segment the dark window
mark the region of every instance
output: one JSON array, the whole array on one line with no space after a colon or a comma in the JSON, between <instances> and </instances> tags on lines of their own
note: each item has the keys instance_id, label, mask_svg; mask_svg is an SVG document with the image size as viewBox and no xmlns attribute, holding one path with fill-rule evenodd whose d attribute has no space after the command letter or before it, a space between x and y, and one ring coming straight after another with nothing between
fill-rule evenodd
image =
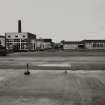
<instances>
[{"instance_id":1,"label":"dark window","mask_svg":"<svg viewBox=\"0 0 105 105\"><path fill-rule=\"evenodd\" d=\"M14 42L20 42L20 39L14 39Z\"/></svg>"},{"instance_id":2,"label":"dark window","mask_svg":"<svg viewBox=\"0 0 105 105\"><path fill-rule=\"evenodd\" d=\"M14 36L17 37L18 37L18 35Z\"/></svg>"},{"instance_id":3,"label":"dark window","mask_svg":"<svg viewBox=\"0 0 105 105\"><path fill-rule=\"evenodd\" d=\"M97 47L100 47L100 44L97 44Z\"/></svg>"},{"instance_id":4,"label":"dark window","mask_svg":"<svg viewBox=\"0 0 105 105\"><path fill-rule=\"evenodd\" d=\"M9 38L12 36L8 35L8 39Z\"/></svg>"},{"instance_id":5,"label":"dark window","mask_svg":"<svg viewBox=\"0 0 105 105\"><path fill-rule=\"evenodd\" d=\"M103 47L103 44L100 44L100 47Z\"/></svg>"},{"instance_id":6,"label":"dark window","mask_svg":"<svg viewBox=\"0 0 105 105\"><path fill-rule=\"evenodd\" d=\"M21 49L27 49L27 44L25 43L21 43Z\"/></svg>"},{"instance_id":7,"label":"dark window","mask_svg":"<svg viewBox=\"0 0 105 105\"><path fill-rule=\"evenodd\" d=\"M25 37L25 35L22 36Z\"/></svg>"},{"instance_id":8,"label":"dark window","mask_svg":"<svg viewBox=\"0 0 105 105\"><path fill-rule=\"evenodd\" d=\"M27 39L21 39L21 42L27 42Z\"/></svg>"},{"instance_id":9,"label":"dark window","mask_svg":"<svg viewBox=\"0 0 105 105\"><path fill-rule=\"evenodd\" d=\"M93 43L93 47L96 47L98 45L94 44Z\"/></svg>"},{"instance_id":10,"label":"dark window","mask_svg":"<svg viewBox=\"0 0 105 105\"><path fill-rule=\"evenodd\" d=\"M6 39L7 42L12 42L12 39Z\"/></svg>"}]
</instances>

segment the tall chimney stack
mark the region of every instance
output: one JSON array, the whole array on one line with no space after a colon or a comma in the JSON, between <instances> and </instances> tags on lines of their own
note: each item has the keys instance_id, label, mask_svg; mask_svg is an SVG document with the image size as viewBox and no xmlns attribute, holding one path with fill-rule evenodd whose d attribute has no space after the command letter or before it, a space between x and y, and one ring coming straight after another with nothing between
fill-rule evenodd
<instances>
[{"instance_id":1,"label":"tall chimney stack","mask_svg":"<svg viewBox=\"0 0 105 105\"><path fill-rule=\"evenodd\" d=\"M18 33L21 33L21 20L18 20Z\"/></svg>"}]
</instances>

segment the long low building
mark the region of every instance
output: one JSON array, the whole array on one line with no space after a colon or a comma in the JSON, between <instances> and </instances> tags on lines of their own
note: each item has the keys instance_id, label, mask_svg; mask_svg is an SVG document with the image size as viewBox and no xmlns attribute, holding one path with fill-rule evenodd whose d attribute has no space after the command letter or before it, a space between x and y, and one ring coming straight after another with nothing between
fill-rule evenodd
<instances>
[{"instance_id":1,"label":"long low building","mask_svg":"<svg viewBox=\"0 0 105 105\"><path fill-rule=\"evenodd\" d=\"M63 49L77 49L80 42L78 41L64 41L62 42L63 46Z\"/></svg>"},{"instance_id":2,"label":"long low building","mask_svg":"<svg viewBox=\"0 0 105 105\"><path fill-rule=\"evenodd\" d=\"M105 49L105 40L83 40L81 41L61 41L62 46L63 44L63 49L66 49L64 50L68 49L72 50L79 49L91 49L89 50L96 49Z\"/></svg>"},{"instance_id":3,"label":"long low building","mask_svg":"<svg viewBox=\"0 0 105 105\"><path fill-rule=\"evenodd\" d=\"M90 49L105 49L105 40L84 40L80 41L85 45L85 48Z\"/></svg>"}]
</instances>

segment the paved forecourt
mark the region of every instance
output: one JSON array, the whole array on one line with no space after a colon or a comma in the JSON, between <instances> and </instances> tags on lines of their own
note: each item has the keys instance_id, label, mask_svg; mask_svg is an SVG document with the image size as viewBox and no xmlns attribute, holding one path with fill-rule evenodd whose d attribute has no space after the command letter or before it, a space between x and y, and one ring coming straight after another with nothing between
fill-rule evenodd
<instances>
[{"instance_id":1,"label":"paved forecourt","mask_svg":"<svg viewBox=\"0 0 105 105\"><path fill-rule=\"evenodd\" d=\"M67 74L66 72L65 74L65 70L30 70L31 74L28 76L24 75L24 69L20 71L21 70L14 70L11 69L7 70L0 70L0 101L1 105L6 105L4 104L13 105L58 105L64 105L62 104L69 105L104 105L105 103L105 72L100 70L96 71L86 71L82 70L76 71L68 70ZM47 64L41 66L61 66L60 64L56 65L53 64L49 65L45 65ZM68 64L63 65L66 66L64 65L68 66Z\"/></svg>"}]
</instances>

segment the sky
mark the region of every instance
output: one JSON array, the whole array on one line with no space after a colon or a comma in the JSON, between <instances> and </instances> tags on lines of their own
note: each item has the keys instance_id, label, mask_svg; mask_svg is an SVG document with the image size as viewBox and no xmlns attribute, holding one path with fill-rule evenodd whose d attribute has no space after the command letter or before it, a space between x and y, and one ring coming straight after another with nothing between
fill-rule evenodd
<instances>
[{"instance_id":1,"label":"sky","mask_svg":"<svg viewBox=\"0 0 105 105\"><path fill-rule=\"evenodd\" d=\"M105 39L105 0L0 0L0 34L4 36L5 32L17 32L18 30L18 28L17 23L20 18L22 22L22 31L24 32L28 32L36 34L38 38L51 38L54 40L52 41L58 42L62 40L71 41L77 41L85 39Z\"/></svg>"}]
</instances>

